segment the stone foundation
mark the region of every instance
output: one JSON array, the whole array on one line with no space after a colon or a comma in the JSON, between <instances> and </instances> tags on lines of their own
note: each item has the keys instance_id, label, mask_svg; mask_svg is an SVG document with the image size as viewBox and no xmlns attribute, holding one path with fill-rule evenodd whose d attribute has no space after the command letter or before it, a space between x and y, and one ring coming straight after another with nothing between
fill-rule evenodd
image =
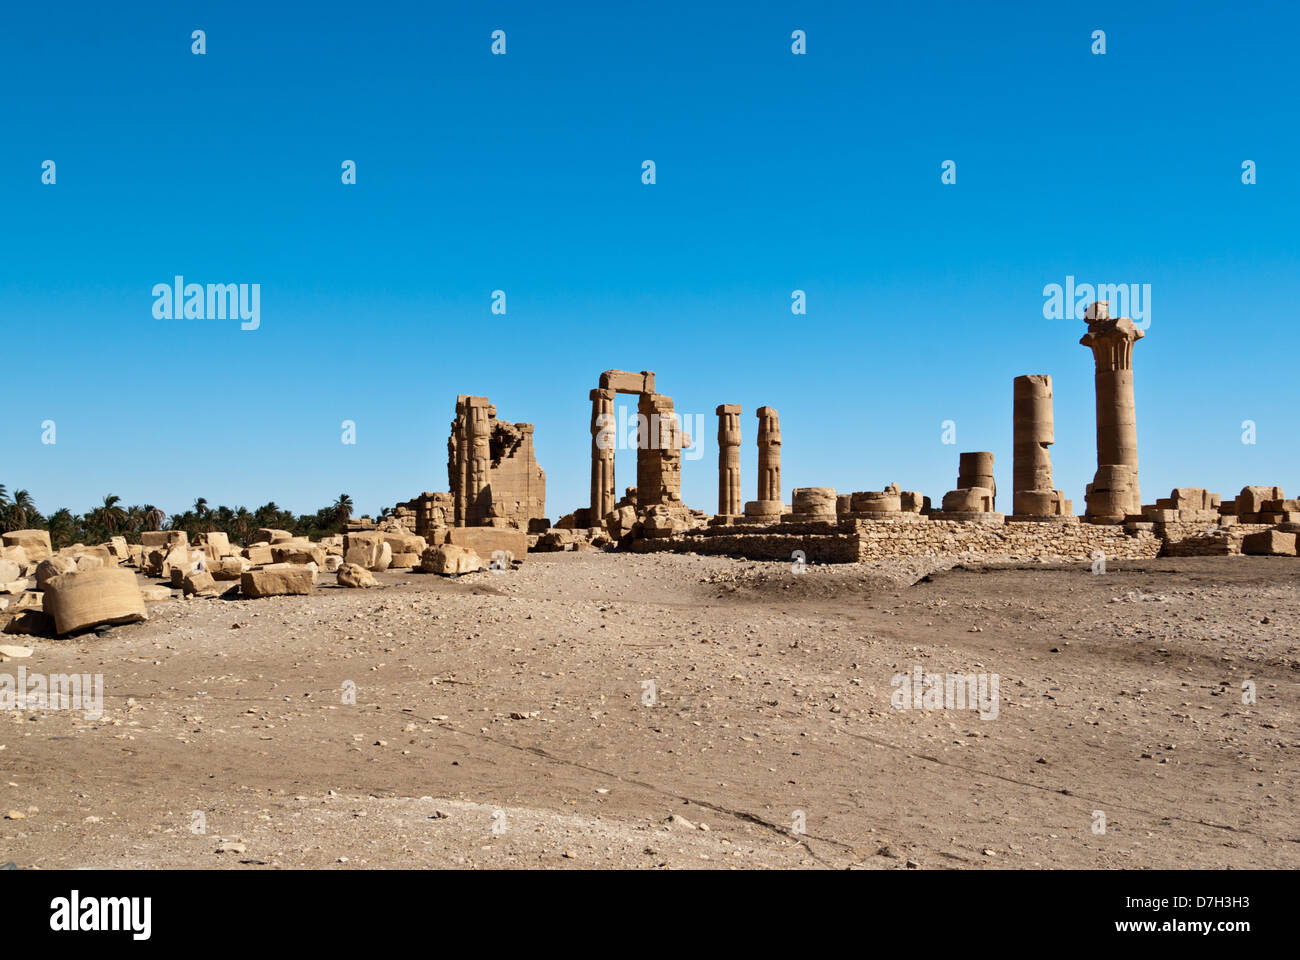
<instances>
[{"instance_id":1,"label":"stone foundation","mask_svg":"<svg viewBox=\"0 0 1300 960\"><path fill-rule=\"evenodd\" d=\"M712 525L663 539L635 541L630 547L637 552L687 552L761 559L789 560L795 550L802 551L806 560L813 563L841 563L971 552L1002 560L1090 560L1098 549L1110 560L1155 558L1165 542L1151 529L1127 529L1122 525L1069 522L1022 522L999 519L962 520L920 519L846 519L835 522Z\"/></svg>"}]
</instances>

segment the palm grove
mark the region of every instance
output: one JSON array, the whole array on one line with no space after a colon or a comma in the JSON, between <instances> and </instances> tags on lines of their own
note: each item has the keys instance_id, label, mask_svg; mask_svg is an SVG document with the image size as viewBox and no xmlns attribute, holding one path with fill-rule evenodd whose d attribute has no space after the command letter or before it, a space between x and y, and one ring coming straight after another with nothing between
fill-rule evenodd
<instances>
[{"instance_id":1,"label":"palm grove","mask_svg":"<svg viewBox=\"0 0 1300 960\"><path fill-rule=\"evenodd\" d=\"M115 536L124 536L128 542L139 542L142 531L184 530L191 539L202 533L225 532L233 542L244 544L261 528L272 528L315 539L341 532L352 515L353 501L347 494L340 495L334 503L311 514L296 515L272 502L251 511L245 507L209 506L206 498L198 498L190 509L170 515L152 504L123 506L120 497L111 494L104 497L101 504L80 515L62 507L47 516L38 510L28 490L18 490L10 494L4 485L0 485L0 532L28 529L47 529L55 549L78 543L102 543ZM390 511L386 507L381 516Z\"/></svg>"}]
</instances>

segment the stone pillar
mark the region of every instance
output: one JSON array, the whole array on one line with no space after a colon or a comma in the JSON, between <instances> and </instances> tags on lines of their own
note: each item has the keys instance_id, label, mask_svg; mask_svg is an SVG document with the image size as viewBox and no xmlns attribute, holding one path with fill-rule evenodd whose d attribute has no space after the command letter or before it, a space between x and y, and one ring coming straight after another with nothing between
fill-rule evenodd
<instances>
[{"instance_id":1,"label":"stone pillar","mask_svg":"<svg viewBox=\"0 0 1300 960\"><path fill-rule=\"evenodd\" d=\"M722 404L715 409L718 417L719 484L718 515L737 516L741 514L742 504L740 464L740 445L742 441L740 422L741 406L736 404Z\"/></svg>"},{"instance_id":2,"label":"stone pillar","mask_svg":"<svg viewBox=\"0 0 1300 960\"><path fill-rule=\"evenodd\" d=\"M762 406L756 411L758 420L758 500L780 502L782 498L781 489L781 439L779 415L776 409L770 406Z\"/></svg>"},{"instance_id":3,"label":"stone pillar","mask_svg":"<svg viewBox=\"0 0 1300 960\"><path fill-rule=\"evenodd\" d=\"M1070 517L1072 505L1053 486L1052 465L1048 447L1054 443L1054 425L1052 380L1049 374L1017 376L1013 383L1013 515L1019 517Z\"/></svg>"},{"instance_id":4,"label":"stone pillar","mask_svg":"<svg viewBox=\"0 0 1300 960\"><path fill-rule=\"evenodd\" d=\"M465 402L465 429L467 450L464 525L476 525L480 519L487 515L489 503L485 503L485 491L488 487L491 458L490 447L491 428L488 398L468 396Z\"/></svg>"},{"instance_id":5,"label":"stone pillar","mask_svg":"<svg viewBox=\"0 0 1300 960\"><path fill-rule=\"evenodd\" d=\"M1110 319L1108 301L1096 301L1089 311L1087 332L1079 342L1093 351L1095 371L1098 469L1093 482L1087 487L1087 518L1120 523L1126 515L1141 513L1141 504L1138 473L1137 439L1132 364L1133 344L1145 334L1128 318Z\"/></svg>"},{"instance_id":6,"label":"stone pillar","mask_svg":"<svg viewBox=\"0 0 1300 960\"><path fill-rule=\"evenodd\" d=\"M448 441L448 459L449 489L453 502L453 525L464 526L467 449L466 445L464 407L465 395L459 395L456 402L456 418L451 425L451 431Z\"/></svg>"},{"instance_id":7,"label":"stone pillar","mask_svg":"<svg viewBox=\"0 0 1300 960\"><path fill-rule=\"evenodd\" d=\"M641 393L638 404L637 502L639 507L680 504L681 466L681 450L685 440L670 396Z\"/></svg>"},{"instance_id":8,"label":"stone pillar","mask_svg":"<svg viewBox=\"0 0 1300 960\"><path fill-rule=\"evenodd\" d=\"M615 470L616 426L614 412L615 390L598 388L590 391L592 406L591 430L592 446L591 496L589 524L593 526L601 525L605 516L615 507Z\"/></svg>"},{"instance_id":9,"label":"stone pillar","mask_svg":"<svg viewBox=\"0 0 1300 960\"><path fill-rule=\"evenodd\" d=\"M991 509L996 510L996 487L993 473L994 457L993 452L964 452L959 455L959 474L957 484L957 490L978 488L990 490L992 495Z\"/></svg>"}]
</instances>

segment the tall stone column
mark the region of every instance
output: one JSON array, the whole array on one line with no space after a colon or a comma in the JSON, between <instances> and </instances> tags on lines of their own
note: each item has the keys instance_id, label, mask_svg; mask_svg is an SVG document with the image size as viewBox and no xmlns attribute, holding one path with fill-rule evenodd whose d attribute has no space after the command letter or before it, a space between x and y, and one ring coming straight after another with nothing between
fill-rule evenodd
<instances>
[{"instance_id":1,"label":"tall stone column","mask_svg":"<svg viewBox=\"0 0 1300 960\"><path fill-rule=\"evenodd\" d=\"M1053 489L1052 466L1048 447L1054 443L1054 425L1052 379L1049 374L1016 376L1013 383L1013 515L1028 517L1064 516L1069 514L1069 501L1062 501L1060 492Z\"/></svg>"},{"instance_id":2,"label":"tall stone column","mask_svg":"<svg viewBox=\"0 0 1300 960\"><path fill-rule=\"evenodd\" d=\"M741 513L742 505L740 458L741 430L739 417L742 412L741 406L736 404L721 404L715 410L718 417L719 485L718 514L735 517Z\"/></svg>"},{"instance_id":3,"label":"tall stone column","mask_svg":"<svg viewBox=\"0 0 1300 960\"><path fill-rule=\"evenodd\" d=\"M459 395L456 404L456 418L451 425L451 431L448 441L448 460L449 488L453 502L453 525L458 526L465 526L465 505L467 446L465 430L465 395Z\"/></svg>"},{"instance_id":4,"label":"tall stone column","mask_svg":"<svg viewBox=\"0 0 1300 960\"><path fill-rule=\"evenodd\" d=\"M758 420L758 500L780 502L782 498L781 489L781 439L779 415L776 409L770 406L762 406L756 411Z\"/></svg>"},{"instance_id":5,"label":"tall stone column","mask_svg":"<svg viewBox=\"0 0 1300 960\"><path fill-rule=\"evenodd\" d=\"M490 448L491 426L489 412L490 403L487 397L466 397L465 410L465 427L468 455L466 463L466 501L464 519L464 525L474 525L484 516L486 504L482 503L484 491L488 485L491 457Z\"/></svg>"},{"instance_id":6,"label":"tall stone column","mask_svg":"<svg viewBox=\"0 0 1300 960\"><path fill-rule=\"evenodd\" d=\"M1126 515L1142 512L1138 475L1137 438L1132 363L1133 344L1145 334L1128 318L1110 318L1108 301L1097 301L1089 311L1088 330L1079 342L1093 351L1095 366L1098 469L1093 483L1088 485L1086 517L1118 523Z\"/></svg>"},{"instance_id":7,"label":"tall stone column","mask_svg":"<svg viewBox=\"0 0 1300 960\"><path fill-rule=\"evenodd\" d=\"M592 444L591 494L589 526L599 526L615 504L615 468L616 428L614 412L615 390L598 388L590 391L592 406L591 430Z\"/></svg>"}]
</instances>

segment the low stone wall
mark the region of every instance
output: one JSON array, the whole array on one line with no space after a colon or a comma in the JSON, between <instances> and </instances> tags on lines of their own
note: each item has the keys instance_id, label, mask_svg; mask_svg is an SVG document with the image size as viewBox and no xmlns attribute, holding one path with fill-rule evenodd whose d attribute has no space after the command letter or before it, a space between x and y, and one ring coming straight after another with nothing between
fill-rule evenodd
<instances>
[{"instance_id":1,"label":"low stone wall","mask_svg":"<svg viewBox=\"0 0 1300 960\"><path fill-rule=\"evenodd\" d=\"M1160 554L1163 541L1148 529L1126 530L1124 526L1074 522L979 520L850 520L833 523L730 524L705 527L664 539L636 541L631 548L638 552L689 552L760 559L789 560L798 549L809 563L835 563L970 553L1005 560L1090 560L1099 549L1108 560L1153 558Z\"/></svg>"},{"instance_id":2,"label":"low stone wall","mask_svg":"<svg viewBox=\"0 0 1300 960\"><path fill-rule=\"evenodd\" d=\"M1163 556L1209 556L1242 554L1242 542L1245 536L1274 528L1267 524L1234 524L1216 527L1206 523L1168 523L1155 525L1155 532L1164 542Z\"/></svg>"},{"instance_id":3,"label":"low stone wall","mask_svg":"<svg viewBox=\"0 0 1300 960\"><path fill-rule=\"evenodd\" d=\"M1127 532L1123 526L1073 522L931 520L926 523L855 521L860 542L858 559L866 561L893 557L928 556L967 552L1005 559L1035 559L1088 560L1098 549L1109 559L1153 558L1160 552L1161 541L1150 531Z\"/></svg>"},{"instance_id":4,"label":"low stone wall","mask_svg":"<svg viewBox=\"0 0 1300 960\"><path fill-rule=\"evenodd\" d=\"M828 523L797 524L783 523L769 525L747 524L724 525L693 530L670 538L635 541L630 548L635 552L681 552L761 559L790 561L795 551L802 551L808 563L847 563L859 560L861 537L850 527Z\"/></svg>"}]
</instances>

